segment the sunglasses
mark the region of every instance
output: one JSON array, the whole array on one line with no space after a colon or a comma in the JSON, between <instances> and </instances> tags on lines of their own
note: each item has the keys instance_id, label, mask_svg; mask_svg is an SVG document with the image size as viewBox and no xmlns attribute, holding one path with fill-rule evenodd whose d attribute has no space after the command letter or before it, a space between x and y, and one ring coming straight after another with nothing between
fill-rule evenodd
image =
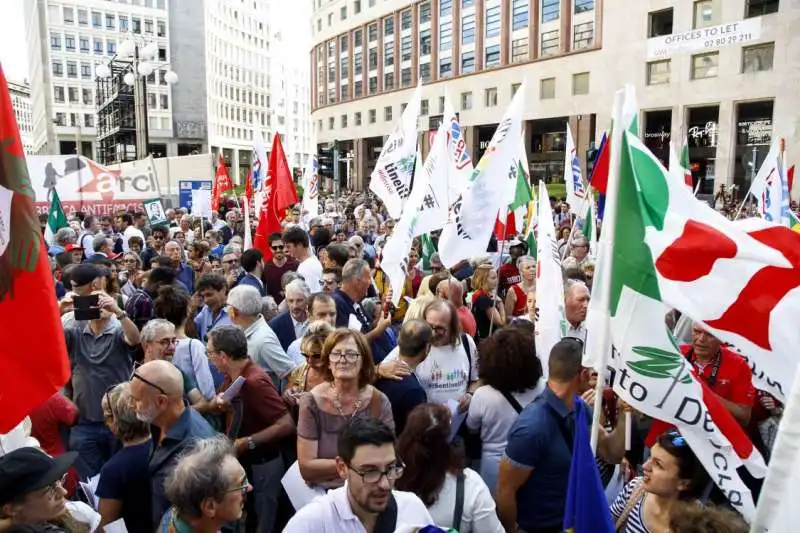
<instances>
[{"instance_id":1,"label":"sunglasses","mask_svg":"<svg viewBox=\"0 0 800 533\"><path fill-rule=\"evenodd\" d=\"M322 355L320 352L314 353L309 353L301 352L301 354L304 358L313 360L317 360L321 359Z\"/></svg>"},{"instance_id":2,"label":"sunglasses","mask_svg":"<svg viewBox=\"0 0 800 533\"><path fill-rule=\"evenodd\" d=\"M686 446L687 443L684 437L678 432L674 430L669 430L664 434L669 438L672 445L678 447Z\"/></svg>"},{"instance_id":3,"label":"sunglasses","mask_svg":"<svg viewBox=\"0 0 800 533\"><path fill-rule=\"evenodd\" d=\"M169 396L169 394L160 386L144 378L140 375L134 371L134 372L131 378L131 382L133 379L137 379L141 381L147 385L159 391L163 396Z\"/></svg>"},{"instance_id":4,"label":"sunglasses","mask_svg":"<svg viewBox=\"0 0 800 533\"><path fill-rule=\"evenodd\" d=\"M223 261L223 264L232 265L238 264L238 260L232 259L231 260Z\"/></svg>"},{"instance_id":5,"label":"sunglasses","mask_svg":"<svg viewBox=\"0 0 800 533\"><path fill-rule=\"evenodd\" d=\"M271 246L271 249L274 251L279 251L284 249L284 246L282 245L278 245L280 246Z\"/></svg>"}]
</instances>

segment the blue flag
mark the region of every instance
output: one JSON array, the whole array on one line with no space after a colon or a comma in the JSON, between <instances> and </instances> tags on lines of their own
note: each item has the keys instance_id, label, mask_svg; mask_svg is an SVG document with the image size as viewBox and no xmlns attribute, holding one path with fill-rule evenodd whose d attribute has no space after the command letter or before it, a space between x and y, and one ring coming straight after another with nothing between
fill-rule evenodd
<instances>
[{"instance_id":1,"label":"blue flag","mask_svg":"<svg viewBox=\"0 0 800 533\"><path fill-rule=\"evenodd\" d=\"M614 533L615 529L612 520L610 510L591 448L588 422L586 416L586 409L582 401L576 399L576 414L574 444L570 473L564 522L564 531L571 533Z\"/></svg>"}]
</instances>

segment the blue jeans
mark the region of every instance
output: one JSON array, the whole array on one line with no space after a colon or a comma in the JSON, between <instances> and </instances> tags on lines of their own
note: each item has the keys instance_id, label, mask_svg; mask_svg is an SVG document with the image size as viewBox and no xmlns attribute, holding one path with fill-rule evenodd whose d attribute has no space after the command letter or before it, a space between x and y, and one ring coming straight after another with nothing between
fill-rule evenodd
<instances>
[{"instance_id":1,"label":"blue jeans","mask_svg":"<svg viewBox=\"0 0 800 533\"><path fill-rule=\"evenodd\" d=\"M281 480L285 471L282 457L278 457L264 463L251 465L252 475L250 481L253 487L253 494L254 504L257 520L257 533L272 533L278 508L278 502L282 489Z\"/></svg>"},{"instance_id":2,"label":"blue jeans","mask_svg":"<svg viewBox=\"0 0 800 533\"><path fill-rule=\"evenodd\" d=\"M79 453L75 465L79 478L84 481L98 474L103 466L117 450L119 445L117 439L111 432L104 423L83 422L71 428L69 442L69 449Z\"/></svg>"}]
</instances>

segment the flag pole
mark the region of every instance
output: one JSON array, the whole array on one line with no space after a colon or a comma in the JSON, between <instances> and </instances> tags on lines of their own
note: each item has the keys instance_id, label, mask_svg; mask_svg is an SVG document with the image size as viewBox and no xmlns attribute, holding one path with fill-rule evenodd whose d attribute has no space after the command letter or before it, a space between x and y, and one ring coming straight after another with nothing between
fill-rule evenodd
<instances>
[{"instance_id":1,"label":"flag pole","mask_svg":"<svg viewBox=\"0 0 800 533\"><path fill-rule=\"evenodd\" d=\"M500 254L499 252L498 273L501 265L502 266L503 253L505 246L507 236L508 222L508 212L507 210L506 219L504 225L503 238L501 243ZM493 305L495 305L495 299L497 296L497 290L499 286L499 274L498 277L498 285L494 288L492 296ZM488 335L490 337L493 331L494 322L493 319L490 323L490 327Z\"/></svg>"},{"instance_id":2,"label":"flag pole","mask_svg":"<svg viewBox=\"0 0 800 533\"><path fill-rule=\"evenodd\" d=\"M575 219L572 224L570 228L570 232L568 238L564 251L561 256L561 261L563 262L569 252L572 243L574 230L578 220L579 216L575 214ZM579 212L583 214L583 212L588 194L591 194L591 186L587 188L587 193L582 199L581 206Z\"/></svg>"}]
</instances>

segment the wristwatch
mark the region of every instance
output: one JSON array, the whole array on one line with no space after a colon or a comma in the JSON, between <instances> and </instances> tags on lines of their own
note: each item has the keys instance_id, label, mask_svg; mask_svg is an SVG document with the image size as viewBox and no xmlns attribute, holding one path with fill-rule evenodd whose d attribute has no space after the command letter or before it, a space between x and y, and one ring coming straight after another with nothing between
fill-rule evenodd
<instances>
[{"instance_id":1,"label":"wristwatch","mask_svg":"<svg viewBox=\"0 0 800 533\"><path fill-rule=\"evenodd\" d=\"M248 437L247 442L248 451L249 450L253 450L256 448L256 444L252 437Z\"/></svg>"}]
</instances>

